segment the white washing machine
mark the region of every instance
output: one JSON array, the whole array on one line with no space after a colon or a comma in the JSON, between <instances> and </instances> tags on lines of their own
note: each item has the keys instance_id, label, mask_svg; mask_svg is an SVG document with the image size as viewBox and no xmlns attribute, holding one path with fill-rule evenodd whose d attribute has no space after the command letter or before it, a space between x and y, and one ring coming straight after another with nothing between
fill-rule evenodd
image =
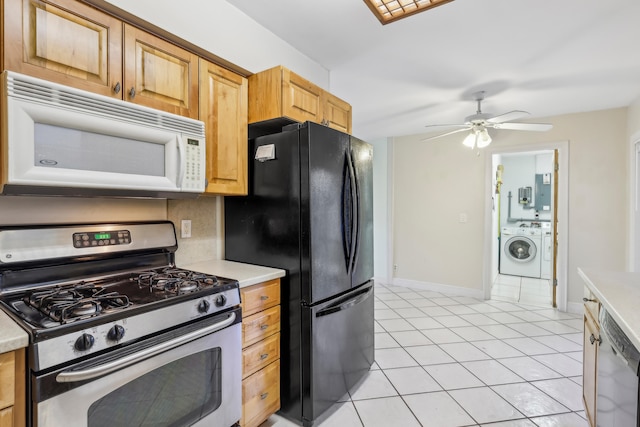
<instances>
[{"instance_id":1,"label":"white washing machine","mask_svg":"<svg viewBox=\"0 0 640 427\"><path fill-rule=\"evenodd\" d=\"M541 278L542 238L542 232L540 228L518 227L503 227L501 234L501 243L500 274L537 278Z\"/></svg>"}]
</instances>

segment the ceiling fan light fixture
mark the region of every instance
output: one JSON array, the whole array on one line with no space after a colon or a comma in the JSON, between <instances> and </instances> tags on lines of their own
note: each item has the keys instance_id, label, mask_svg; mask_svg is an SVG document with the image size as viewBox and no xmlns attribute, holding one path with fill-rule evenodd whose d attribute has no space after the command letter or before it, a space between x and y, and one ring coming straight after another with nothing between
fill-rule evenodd
<instances>
[{"instance_id":1,"label":"ceiling fan light fixture","mask_svg":"<svg viewBox=\"0 0 640 427\"><path fill-rule=\"evenodd\" d=\"M476 132L472 130L465 138L463 141L463 145L472 149L475 148L476 142L478 138L477 132Z\"/></svg>"},{"instance_id":2,"label":"ceiling fan light fixture","mask_svg":"<svg viewBox=\"0 0 640 427\"><path fill-rule=\"evenodd\" d=\"M479 132L479 137L477 141L477 147L479 148L483 148L491 144L492 140L491 136L489 134L487 129L486 128Z\"/></svg>"}]
</instances>

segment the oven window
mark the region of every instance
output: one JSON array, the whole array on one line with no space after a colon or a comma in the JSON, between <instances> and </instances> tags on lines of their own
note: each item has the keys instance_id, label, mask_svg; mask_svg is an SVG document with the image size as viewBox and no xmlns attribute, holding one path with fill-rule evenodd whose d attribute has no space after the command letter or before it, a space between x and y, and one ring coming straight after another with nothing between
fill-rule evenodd
<instances>
[{"instance_id":1,"label":"oven window","mask_svg":"<svg viewBox=\"0 0 640 427\"><path fill-rule=\"evenodd\" d=\"M88 427L144 426L163 427L174 427L191 425L217 409L221 404L222 394L221 373L221 348L218 347L188 356L165 365L134 380L113 391L91 405L88 412Z\"/></svg>"}]
</instances>

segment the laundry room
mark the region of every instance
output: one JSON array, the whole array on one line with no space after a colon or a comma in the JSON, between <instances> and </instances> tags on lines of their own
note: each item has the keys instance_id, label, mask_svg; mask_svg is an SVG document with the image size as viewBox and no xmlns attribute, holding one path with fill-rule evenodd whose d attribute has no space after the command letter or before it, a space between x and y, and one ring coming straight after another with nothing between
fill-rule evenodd
<instances>
[{"instance_id":1,"label":"laundry room","mask_svg":"<svg viewBox=\"0 0 640 427\"><path fill-rule=\"evenodd\" d=\"M551 282L553 259L552 231L554 214L553 203L553 151L503 154L496 169L496 206L499 210L497 217L499 223L497 228L498 236L495 252L498 256L498 268L492 288L492 298L546 305L553 304Z\"/></svg>"}]
</instances>

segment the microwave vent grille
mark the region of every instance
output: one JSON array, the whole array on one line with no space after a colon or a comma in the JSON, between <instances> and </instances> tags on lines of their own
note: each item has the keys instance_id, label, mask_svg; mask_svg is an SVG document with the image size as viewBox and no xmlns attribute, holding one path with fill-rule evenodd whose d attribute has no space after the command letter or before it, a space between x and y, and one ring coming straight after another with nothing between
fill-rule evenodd
<instances>
[{"instance_id":1,"label":"microwave vent grille","mask_svg":"<svg viewBox=\"0 0 640 427\"><path fill-rule=\"evenodd\" d=\"M12 74L7 77L7 95L33 102L44 103L78 111L87 114L94 114L108 117L125 122L148 125L156 128L160 128L183 133L198 137L204 137L205 129L202 121L187 118L123 101L60 85L52 84L48 82L36 79L26 78Z\"/></svg>"}]
</instances>

